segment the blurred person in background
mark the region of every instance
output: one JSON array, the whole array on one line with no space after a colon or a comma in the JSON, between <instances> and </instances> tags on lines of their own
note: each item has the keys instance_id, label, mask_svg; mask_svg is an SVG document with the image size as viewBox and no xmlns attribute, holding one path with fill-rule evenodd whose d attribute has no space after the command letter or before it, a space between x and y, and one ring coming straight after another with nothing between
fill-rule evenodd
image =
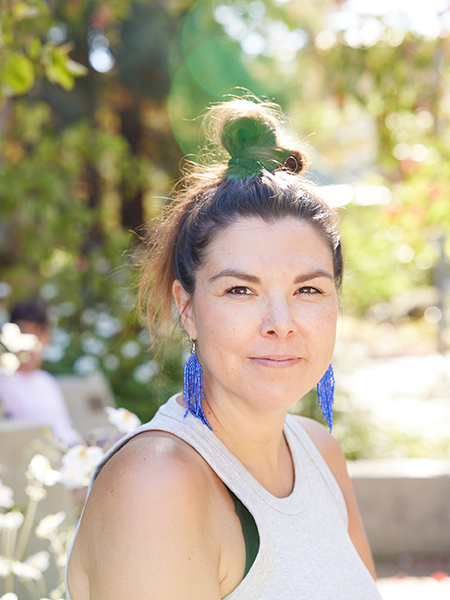
<instances>
[{"instance_id":1,"label":"blurred person in background","mask_svg":"<svg viewBox=\"0 0 450 600\"><path fill-rule=\"evenodd\" d=\"M40 368L43 361L45 348L50 343L47 309L42 303L32 300L18 302L13 306L10 316L10 322L15 324L19 327L22 334L34 334L39 342L36 349L21 357L21 365L15 374L11 376L0 377L0 407L7 418L25 421L41 426L50 427L56 438L68 446L74 445L78 442L67 406L61 390L55 378L49 373Z\"/></svg>"}]
</instances>

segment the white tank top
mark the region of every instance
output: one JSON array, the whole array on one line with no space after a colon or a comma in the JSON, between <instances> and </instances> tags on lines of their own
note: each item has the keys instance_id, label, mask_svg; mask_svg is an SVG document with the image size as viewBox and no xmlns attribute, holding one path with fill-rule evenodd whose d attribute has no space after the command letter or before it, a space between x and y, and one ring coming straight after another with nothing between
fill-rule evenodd
<instances>
[{"instance_id":1,"label":"white tank top","mask_svg":"<svg viewBox=\"0 0 450 600\"><path fill-rule=\"evenodd\" d=\"M281 598L292 600L382 600L376 584L358 554L348 534L348 516L342 492L327 465L311 440L298 421L289 414L286 419L284 433L292 455L295 471L295 482L293 492L286 498L275 497L262 487L206 425L189 414L184 419L185 409L178 404L175 395L162 407L151 421L120 440L105 456L97 466L91 481L91 488L104 463L130 439L143 431L160 430L171 433L184 440L196 450L249 510L256 522L260 539L259 552L249 572L240 584L223 600L277 600Z\"/></svg>"}]
</instances>

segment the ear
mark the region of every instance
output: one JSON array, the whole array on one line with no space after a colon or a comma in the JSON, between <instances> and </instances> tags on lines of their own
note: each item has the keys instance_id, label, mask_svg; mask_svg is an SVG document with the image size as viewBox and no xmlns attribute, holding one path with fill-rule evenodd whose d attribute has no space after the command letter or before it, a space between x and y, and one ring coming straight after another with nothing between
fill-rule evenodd
<instances>
[{"instance_id":1,"label":"ear","mask_svg":"<svg viewBox=\"0 0 450 600\"><path fill-rule=\"evenodd\" d=\"M180 321L182 326L193 341L197 338L197 334L191 301L191 297L177 278L173 283L172 288L173 297L180 316Z\"/></svg>"}]
</instances>

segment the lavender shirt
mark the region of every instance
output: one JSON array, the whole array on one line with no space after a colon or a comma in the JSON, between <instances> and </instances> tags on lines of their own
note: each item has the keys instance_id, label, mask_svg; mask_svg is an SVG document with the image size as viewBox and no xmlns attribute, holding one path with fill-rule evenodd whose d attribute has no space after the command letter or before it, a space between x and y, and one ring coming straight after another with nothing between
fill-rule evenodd
<instances>
[{"instance_id":1,"label":"lavender shirt","mask_svg":"<svg viewBox=\"0 0 450 600\"><path fill-rule=\"evenodd\" d=\"M37 425L47 426L51 428L56 438L61 439L69 446L78 443L72 428L72 423L65 400L56 380L51 374L42 370L34 370L29 372L18 372L10 377L0 373L0 404L8 418L30 422Z\"/></svg>"}]
</instances>

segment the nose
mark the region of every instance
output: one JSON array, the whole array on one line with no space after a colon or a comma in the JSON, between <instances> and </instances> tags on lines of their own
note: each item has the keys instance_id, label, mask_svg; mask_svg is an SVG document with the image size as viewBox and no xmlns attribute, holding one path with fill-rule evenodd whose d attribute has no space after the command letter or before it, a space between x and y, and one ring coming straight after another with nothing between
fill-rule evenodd
<instances>
[{"instance_id":1,"label":"nose","mask_svg":"<svg viewBox=\"0 0 450 600\"><path fill-rule=\"evenodd\" d=\"M261 328L262 335L267 336L275 336L281 339L283 339L296 332L297 326L292 310L285 298L281 297L271 298L267 303L266 310Z\"/></svg>"}]
</instances>

